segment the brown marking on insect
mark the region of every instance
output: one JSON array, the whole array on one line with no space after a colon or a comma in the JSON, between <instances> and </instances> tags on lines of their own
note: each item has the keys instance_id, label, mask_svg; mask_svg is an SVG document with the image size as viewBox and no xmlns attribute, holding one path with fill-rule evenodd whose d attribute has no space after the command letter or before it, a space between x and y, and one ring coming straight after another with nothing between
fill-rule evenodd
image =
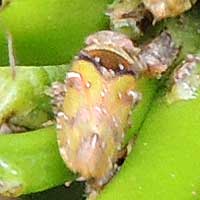
<instances>
[{"instance_id":1,"label":"brown marking on insect","mask_svg":"<svg viewBox=\"0 0 200 200\"><path fill-rule=\"evenodd\" d=\"M128 61L119 55L121 54L117 54L109 50L101 49L103 50L92 50L87 52L82 50L79 56L79 59L81 59L92 62L101 74L107 79L111 79L117 75L117 76L125 74L130 74L134 76L138 75L137 74L133 69L135 69L127 62ZM124 66L124 65L120 63L120 59L123 63L127 63L127 67L129 65L130 70L125 67ZM103 57L97 57L100 58L104 58L99 60L101 61L96 62L97 55ZM109 59L109 56L111 56L111 59ZM112 59L112 63L111 61L108 61ZM123 65L123 70L122 68Z\"/></svg>"},{"instance_id":2,"label":"brown marking on insect","mask_svg":"<svg viewBox=\"0 0 200 200\"><path fill-rule=\"evenodd\" d=\"M174 41L169 33L165 31L151 42L143 47L141 52L139 55L140 62L142 62L146 69L146 73L150 75L151 76L156 76L159 78L162 73L165 72L172 63L177 56L179 52L180 48L176 48Z\"/></svg>"},{"instance_id":3,"label":"brown marking on insect","mask_svg":"<svg viewBox=\"0 0 200 200\"><path fill-rule=\"evenodd\" d=\"M107 69L111 69L117 72L122 71L126 69L128 71L130 69L130 65L131 65L127 60L120 55L108 50L102 49L103 50L99 49L100 50L94 50L88 51L88 54L93 58L97 57L97 55L100 59L100 63L102 66L106 66ZM120 70L119 65L123 65L125 69Z\"/></svg>"}]
</instances>

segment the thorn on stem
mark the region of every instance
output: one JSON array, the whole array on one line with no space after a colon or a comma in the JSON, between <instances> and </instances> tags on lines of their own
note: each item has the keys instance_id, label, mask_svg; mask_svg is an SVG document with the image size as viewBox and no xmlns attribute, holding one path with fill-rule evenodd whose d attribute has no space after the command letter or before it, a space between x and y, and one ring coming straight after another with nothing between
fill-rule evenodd
<instances>
[{"instance_id":1,"label":"thorn on stem","mask_svg":"<svg viewBox=\"0 0 200 200\"><path fill-rule=\"evenodd\" d=\"M14 51L13 44L13 39L11 34L8 30L7 32L8 48L9 66L10 64L12 71L12 76L14 80L16 76L16 63Z\"/></svg>"}]
</instances>

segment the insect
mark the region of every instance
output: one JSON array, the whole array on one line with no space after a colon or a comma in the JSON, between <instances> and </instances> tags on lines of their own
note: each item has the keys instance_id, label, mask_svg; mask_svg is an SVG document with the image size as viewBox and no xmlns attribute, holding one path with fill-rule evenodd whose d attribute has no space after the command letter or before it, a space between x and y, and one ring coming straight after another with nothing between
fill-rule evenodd
<instances>
[{"instance_id":1,"label":"insect","mask_svg":"<svg viewBox=\"0 0 200 200\"><path fill-rule=\"evenodd\" d=\"M122 34L110 31L101 31L89 36L86 40L86 46L75 59L72 64L71 70L66 74L66 78L64 83L55 83L52 87L52 92L54 96L54 101L55 111L57 118L58 142L61 155L68 167L74 172L79 174L82 180L86 180L93 188L98 189L107 183L116 171L117 165L117 161L123 157L126 148L122 145L124 140L125 134L129 126L128 121L131 111L142 98L142 94L136 90L137 80L142 76L159 77L163 73L176 57L178 51L170 35L166 32L164 32L150 43L141 48L135 47L130 39L126 36Z\"/></svg>"}]
</instances>

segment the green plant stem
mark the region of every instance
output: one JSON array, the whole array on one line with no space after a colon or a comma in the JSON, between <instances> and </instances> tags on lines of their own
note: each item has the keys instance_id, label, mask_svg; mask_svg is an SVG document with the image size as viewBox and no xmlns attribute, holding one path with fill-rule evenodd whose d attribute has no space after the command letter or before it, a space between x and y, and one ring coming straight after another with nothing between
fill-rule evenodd
<instances>
[{"instance_id":1,"label":"green plant stem","mask_svg":"<svg viewBox=\"0 0 200 200\"><path fill-rule=\"evenodd\" d=\"M14 135L0 135L0 182L1 184L0 189L0 193L9 196L18 196L22 194L26 194L40 191L62 184L66 181L72 180L76 177L66 168L59 154L57 145L56 140L56 132L54 127L50 127L35 131L22 134Z\"/></svg>"},{"instance_id":2,"label":"green plant stem","mask_svg":"<svg viewBox=\"0 0 200 200\"><path fill-rule=\"evenodd\" d=\"M6 37L3 34L5 30L10 32L13 38L13 42L17 63L19 65L52 65L68 63L81 47L86 36L95 31L106 28L108 24L108 20L104 14L107 4L111 2L111 0L101 0L97 1L89 0L85 1L79 0L50 0L13 0L0 11L0 65L8 65L8 57Z\"/></svg>"},{"instance_id":3,"label":"green plant stem","mask_svg":"<svg viewBox=\"0 0 200 200\"><path fill-rule=\"evenodd\" d=\"M150 112L147 117L140 132L140 134L132 153L130 155L118 176L114 178L113 182L106 188L99 199L104 200L111 199L132 199L149 200L160 199L164 200L170 199L174 200L181 199L198 199L200 183L199 179L200 169L199 155L200 151L200 145L199 132L200 128L199 121L200 117L199 112L194 112L200 110L200 99L198 98L194 100L182 101L169 105L161 98L155 101ZM113 191L118 191L117 193Z\"/></svg>"}]
</instances>

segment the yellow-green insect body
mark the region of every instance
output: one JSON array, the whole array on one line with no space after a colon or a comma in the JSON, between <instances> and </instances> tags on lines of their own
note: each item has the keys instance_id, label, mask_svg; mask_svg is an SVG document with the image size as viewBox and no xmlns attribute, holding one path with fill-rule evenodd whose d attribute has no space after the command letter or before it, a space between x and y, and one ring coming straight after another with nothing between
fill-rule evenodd
<instances>
[{"instance_id":1,"label":"yellow-green insect body","mask_svg":"<svg viewBox=\"0 0 200 200\"><path fill-rule=\"evenodd\" d=\"M169 34L164 33L152 42L141 49L134 47L132 41L124 35L110 31L102 31L88 37L86 41L88 46L82 51L72 64L71 70L67 74L64 84L57 83L53 85L54 103L56 105L58 138L58 142L61 155L68 167L74 172L79 174L83 179L88 181L94 188L100 188L109 181L116 169L116 164L119 159L125 155L125 150L123 145L125 134L130 125L129 118L134 107L143 96L137 90L137 79L143 74L159 77L162 72L166 70L177 54L177 50ZM167 51L163 51L164 47Z\"/></svg>"},{"instance_id":2,"label":"yellow-green insect body","mask_svg":"<svg viewBox=\"0 0 200 200\"><path fill-rule=\"evenodd\" d=\"M121 151L121 146L127 126L127 120L131 109L134 102L137 98L137 93L135 93L136 97L135 99L133 96L135 85L135 78L131 75L123 75L107 79L103 77L92 62L82 60L74 61L71 71L67 75L66 85L67 89L63 106L63 112L58 112L58 118L57 116L59 135L58 133L60 151L69 168L76 172L80 173L85 179L94 179L99 181L99 185L103 185L108 177L112 176L113 168L118 158L119 151Z\"/></svg>"}]
</instances>

